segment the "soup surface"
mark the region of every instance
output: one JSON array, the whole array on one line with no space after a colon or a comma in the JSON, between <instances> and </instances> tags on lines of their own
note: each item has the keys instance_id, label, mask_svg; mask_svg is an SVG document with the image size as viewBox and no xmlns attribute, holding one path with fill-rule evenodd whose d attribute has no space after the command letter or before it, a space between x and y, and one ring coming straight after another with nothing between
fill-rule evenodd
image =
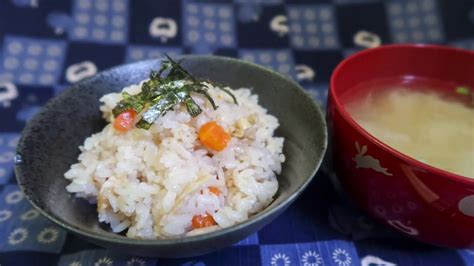
<instances>
[{"instance_id":1,"label":"soup surface","mask_svg":"<svg viewBox=\"0 0 474 266\"><path fill-rule=\"evenodd\" d=\"M372 81L370 83L360 84L343 97L346 109L361 126L371 134L385 143L404 154L435 167L467 177L474 178L474 95L471 89L453 84L433 80L409 78L392 78Z\"/></svg>"}]
</instances>

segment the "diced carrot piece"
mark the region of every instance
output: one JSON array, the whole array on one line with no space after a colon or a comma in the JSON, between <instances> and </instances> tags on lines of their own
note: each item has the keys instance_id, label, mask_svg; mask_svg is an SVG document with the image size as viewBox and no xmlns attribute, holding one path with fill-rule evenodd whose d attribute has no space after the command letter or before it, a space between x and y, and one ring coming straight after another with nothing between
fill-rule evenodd
<instances>
[{"instance_id":1,"label":"diced carrot piece","mask_svg":"<svg viewBox=\"0 0 474 266\"><path fill-rule=\"evenodd\" d=\"M225 131L217 122L212 121L205 124L200 128L198 136L202 144L208 148L217 151L221 151L225 149L227 145L231 138L231 136L227 133Z\"/></svg>"},{"instance_id":2,"label":"diced carrot piece","mask_svg":"<svg viewBox=\"0 0 474 266\"><path fill-rule=\"evenodd\" d=\"M216 223L212 216L207 213L203 215L195 215L192 219L192 225L193 229L195 229L207 227L211 226L216 225Z\"/></svg>"},{"instance_id":3,"label":"diced carrot piece","mask_svg":"<svg viewBox=\"0 0 474 266\"><path fill-rule=\"evenodd\" d=\"M134 124L137 114L134 110L130 109L123 112L118 115L115 119L113 123L113 126L116 130L121 132L125 132L131 129L134 125Z\"/></svg>"},{"instance_id":4,"label":"diced carrot piece","mask_svg":"<svg viewBox=\"0 0 474 266\"><path fill-rule=\"evenodd\" d=\"M217 187L211 186L207 189L209 189L209 191L217 196L219 196L221 192L220 191Z\"/></svg>"}]
</instances>

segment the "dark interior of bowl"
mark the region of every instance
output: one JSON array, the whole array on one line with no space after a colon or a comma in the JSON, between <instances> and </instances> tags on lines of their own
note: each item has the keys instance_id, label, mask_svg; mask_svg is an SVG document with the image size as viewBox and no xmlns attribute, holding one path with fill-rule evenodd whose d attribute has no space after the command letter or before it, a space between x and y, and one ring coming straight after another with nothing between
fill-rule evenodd
<instances>
[{"instance_id":1,"label":"dark interior of bowl","mask_svg":"<svg viewBox=\"0 0 474 266\"><path fill-rule=\"evenodd\" d=\"M68 193L65 188L69 182L64 178L64 174L77 159L79 152L78 148L88 136L101 130L105 124L99 109L99 98L104 94L119 91L124 87L138 82L146 78L151 70L159 67L161 61L153 60L118 67L101 73L92 78L81 82L68 89L52 100L30 121L24 131L17 150L20 159L15 168L19 183L29 200L52 220L69 229L88 238L98 238L108 242L122 239L128 243L142 244L148 241L134 242L122 236L111 233L107 226L101 226L98 222L95 206ZM320 165L326 146L326 128L323 116L312 100L294 83L279 75L260 67L232 59L206 56L189 56L182 62L183 66L196 76L216 81L234 88L245 87L253 88L253 93L259 94L259 103L279 119L280 126L276 134L285 137L284 152L288 160L284 164L282 173L278 177L280 185L275 201L266 210L239 226L209 235L216 238L219 234L236 233L240 239L251 233L247 231L235 232L242 229L247 224L259 224L252 230L257 230L275 217L274 213L280 213L291 203L307 184ZM170 243L165 241L152 241L156 245ZM194 238L202 240L206 236L199 236Z\"/></svg>"},{"instance_id":2,"label":"dark interior of bowl","mask_svg":"<svg viewBox=\"0 0 474 266\"><path fill-rule=\"evenodd\" d=\"M352 101L354 97L363 95L352 90L360 84L365 84L370 81L389 78L426 79L431 80L434 88L438 87L447 91L454 92L451 86L442 86L447 83L474 88L474 75L471 74L474 69L474 52L446 47L430 45L387 45L376 49L366 50L361 54L339 66L332 78L332 91L337 99L342 105Z\"/></svg>"}]
</instances>

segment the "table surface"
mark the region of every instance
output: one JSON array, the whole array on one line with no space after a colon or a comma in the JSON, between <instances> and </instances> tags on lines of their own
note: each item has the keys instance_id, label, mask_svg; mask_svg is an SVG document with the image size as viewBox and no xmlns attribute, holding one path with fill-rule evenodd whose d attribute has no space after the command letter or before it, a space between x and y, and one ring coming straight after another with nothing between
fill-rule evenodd
<instances>
[{"instance_id":1,"label":"table surface","mask_svg":"<svg viewBox=\"0 0 474 266\"><path fill-rule=\"evenodd\" d=\"M254 235L231 247L200 257L172 260L142 258L114 253L78 239L50 222L31 207L20 192L14 176L12 161L17 140L26 121L34 115L45 102L72 83L112 66L143 59L161 57L165 52L171 55L187 53L215 54L241 58L273 68L297 80L324 109L327 94L328 80L333 69L341 60L356 51L388 43L413 42L438 43L474 49L474 1L456 0L377 1L373 0L222 0L197 1L187 0L105 0L101 1L83 0L0 0L0 265L222 265L334 265L338 266L363 265L473 265L474 252L433 247L406 239L374 223L347 203L339 189L331 182L334 178L329 171L320 171L307 190L288 211Z\"/></svg>"}]
</instances>

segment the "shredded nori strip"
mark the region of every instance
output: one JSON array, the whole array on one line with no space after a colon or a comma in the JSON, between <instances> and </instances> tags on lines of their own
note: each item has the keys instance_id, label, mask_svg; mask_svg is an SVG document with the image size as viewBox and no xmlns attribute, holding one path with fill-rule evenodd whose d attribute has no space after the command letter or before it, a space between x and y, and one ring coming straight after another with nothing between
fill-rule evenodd
<instances>
[{"instance_id":1,"label":"shredded nori strip","mask_svg":"<svg viewBox=\"0 0 474 266\"><path fill-rule=\"evenodd\" d=\"M211 81L198 79L181 66L180 63L175 61L166 54L167 60L162 62L161 68L157 71L150 71L149 80L143 83L141 92L135 95L132 95L126 92L122 92L123 99L113 108L112 112L115 118L123 112L132 109L142 117L135 125L138 128L149 129L155 120L165 114L179 104L184 104L189 114L194 117L200 114L203 111L190 95L194 93L202 94L210 103L215 111L218 107L208 92L209 84L219 88L231 97L235 104L238 104L236 98L230 91Z\"/></svg>"}]
</instances>

